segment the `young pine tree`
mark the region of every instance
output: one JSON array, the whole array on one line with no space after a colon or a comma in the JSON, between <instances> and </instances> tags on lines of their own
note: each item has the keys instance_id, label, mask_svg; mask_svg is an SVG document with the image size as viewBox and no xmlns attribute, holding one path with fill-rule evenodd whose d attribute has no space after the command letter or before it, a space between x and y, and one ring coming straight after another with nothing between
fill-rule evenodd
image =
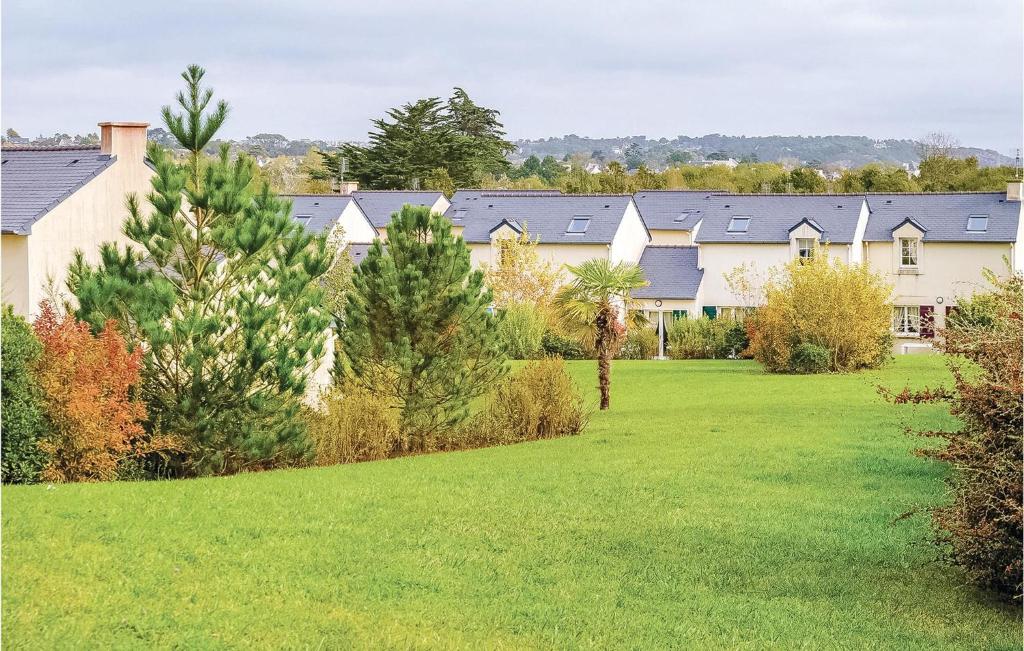
<instances>
[{"instance_id":1,"label":"young pine tree","mask_svg":"<svg viewBox=\"0 0 1024 651\"><path fill-rule=\"evenodd\" d=\"M434 436L466 419L470 402L488 390L506 371L504 356L500 351L492 317L488 313L492 295L484 288L482 271L471 271L470 254L462 239L453 237L450 222L426 208L406 205L388 224L387 248L376 240L353 275L353 291L349 294L344 342L353 381L392 403L400 412L403 445L412 450L428 449Z\"/></svg>"},{"instance_id":2,"label":"young pine tree","mask_svg":"<svg viewBox=\"0 0 1024 651\"><path fill-rule=\"evenodd\" d=\"M122 250L112 243L103 244L99 266L91 267L79 255L71 270L69 285L79 301L79 317L98 331L107 319L116 319L132 345L142 345L146 351L142 395L147 404L151 428L180 438L187 448L180 471L190 474L222 473L289 463L308 454L310 446L296 411L314 360L322 354L329 317L322 305L319 279L332 263L325 240L307 235L289 216L290 206L264 187L253 190L254 162L243 155L231 161L225 146L213 160L202 154L228 116L228 105L221 101L211 108L212 90L201 88L204 69L191 65L183 74L187 88L176 97L182 114L164 106L163 121L186 153L181 163L155 145L148 152L156 171L147 200L151 210L144 210L136 196L127 197L129 216L123 229L136 246Z\"/></svg>"}]
</instances>

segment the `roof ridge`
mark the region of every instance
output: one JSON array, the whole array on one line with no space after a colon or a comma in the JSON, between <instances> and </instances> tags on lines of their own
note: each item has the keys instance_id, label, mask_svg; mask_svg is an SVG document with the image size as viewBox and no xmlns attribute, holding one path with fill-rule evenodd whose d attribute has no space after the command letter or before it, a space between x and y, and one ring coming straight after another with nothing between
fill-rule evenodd
<instances>
[{"instance_id":1,"label":"roof ridge","mask_svg":"<svg viewBox=\"0 0 1024 651\"><path fill-rule=\"evenodd\" d=\"M444 194L438 190L399 190L389 189L387 190L355 190L352 194L361 193L414 193L437 194Z\"/></svg>"},{"instance_id":2,"label":"roof ridge","mask_svg":"<svg viewBox=\"0 0 1024 651\"><path fill-rule=\"evenodd\" d=\"M54 145L50 146L23 145L3 143L0 149L7 151L96 151L100 151L101 145Z\"/></svg>"},{"instance_id":3,"label":"roof ridge","mask_svg":"<svg viewBox=\"0 0 1024 651\"><path fill-rule=\"evenodd\" d=\"M902 192L867 192L861 193L867 196L931 196L954 195L979 195L983 194L1004 195L1006 191L1000 190L974 190L972 191L942 191L928 192L924 191Z\"/></svg>"},{"instance_id":4,"label":"roof ridge","mask_svg":"<svg viewBox=\"0 0 1024 651\"><path fill-rule=\"evenodd\" d=\"M660 188L656 189L644 189L638 190L633 194L638 194L642 192L688 192L699 193L703 192L708 193L731 194L733 192L724 188L720 189L702 189L680 188Z\"/></svg>"},{"instance_id":5,"label":"roof ridge","mask_svg":"<svg viewBox=\"0 0 1024 651\"><path fill-rule=\"evenodd\" d=\"M283 193L277 196L287 197L292 196L324 197L351 198L353 196L349 194L331 193Z\"/></svg>"}]
</instances>

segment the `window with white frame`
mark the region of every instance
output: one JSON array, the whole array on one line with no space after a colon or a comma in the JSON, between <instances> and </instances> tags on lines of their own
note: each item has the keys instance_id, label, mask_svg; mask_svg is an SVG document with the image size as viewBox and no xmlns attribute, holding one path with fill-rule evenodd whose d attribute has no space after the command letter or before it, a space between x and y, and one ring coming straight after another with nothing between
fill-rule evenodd
<instances>
[{"instance_id":1,"label":"window with white frame","mask_svg":"<svg viewBox=\"0 0 1024 651\"><path fill-rule=\"evenodd\" d=\"M751 309L747 307L737 306L719 306L717 312L717 318L732 321L742 321L748 316L751 311Z\"/></svg>"},{"instance_id":2,"label":"window with white frame","mask_svg":"<svg viewBox=\"0 0 1024 651\"><path fill-rule=\"evenodd\" d=\"M747 233L751 219L750 216L736 215L731 218L727 228L727 233Z\"/></svg>"},{"instance_id":3,"label":"window with white frame","mask_svg":"<svg viewBox=\"0 0 1024 651\"><path fill-rule=\"evenodd\" d=\"M988 214L973 214L968 216L968 221L966 230L969 232L987 232L988 220Z\"/></svg>"},{"instance_id":4,"label":"window with white frame","mask_svg":"<svg viewBox=\"0 0 1024 651\"><path fill-rule=\"evenodd\" d=\"M894 321L893 328L896 336L913 337L920 335L920 306L896 306L894 309Z\"/></svg>"},{"instance_id":5,"label":"window with white frame","mask_svg":"<svg viewBox=\"0 0 1024 651\"><path fill-rule=\"evenodd\" d=\"M914 268L918 267L919 261L919 238L899 238L900 254L900 266L906 268Z\"/></svg>"},{"instance_id":6,"label":"window with white frame","mask_svg":"<svg viewBox=\"0 0 1024 651\"><path fill-rule=\"evenodd\" d=\"M590 215L577 215L572 217L566 231L567 233L580 234L585 233L589 227L590 219Z\"/></svg>"},{"instance_id":7,"label":"window with white frame","mask_svg":"<svg viewBox=\"0 0 1024 651\"><path fill-rule=\"evenodd\" d=\"M813 257L816 243L816 240L812 238L797 238L796 242L798 253L798 257L802 259L809 259Z\"/></svg>"}]
</instances>

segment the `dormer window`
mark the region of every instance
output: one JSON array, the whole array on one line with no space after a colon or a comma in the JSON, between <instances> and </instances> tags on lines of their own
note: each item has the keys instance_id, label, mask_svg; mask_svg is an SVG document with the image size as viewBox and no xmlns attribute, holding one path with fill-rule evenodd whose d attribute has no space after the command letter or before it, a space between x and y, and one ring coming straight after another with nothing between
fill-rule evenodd
<instances>
[{"instance_id":1,"label":"dormer window","mask_svg":"<svg viewBox=\"0 0 1024 651\"><path fill-rule=\"evenodd\" d=\"M797 245L798 257L801 259L809 259L813 258L816 244L816 240L812 238L797 238L796 241Z\"/></svg>"},{"instance_id":2,"label":"dormer window","mask_svg":"<svg viewBox=\"0 0 1024 651\"><path fill-rule=\"evenodd\" d=\"M969 215L966 231L971 232L987 232L988 220L989 215L979 214Z\"/></svg>"},{"instance_id":3,"label":"dormer window","mask_svg":"<svg viewBox=\"0 0 1024 651\"><path fill-rule=\"evenodd\" d=\"M589 226L590 220L590 216L579 216L579 215L572 218L567 228L566 232L568 233L581 234L586 232Z\"/></svg>"},{"instance_id":4,"label":"dormer window","mask_svg":"<svg viewBox=\"0 0 1024 651\"><path fill-rule=\"evenodd\" d=\"M730 221L727 228L727 232L732 233L747 233L751 217L749 216L733 216Z\"/></svg>"},{"instance_id":5,"label":"dormer window","mask_svg":"<svg viewBox=\"0 0 1024 651\"><path fill-rule=\"evenodd\" d=\"M904 268L916 268L919 263L919 242L918 238L899 238L900 254L900 266Z\"/></svg>"}]
</instances>

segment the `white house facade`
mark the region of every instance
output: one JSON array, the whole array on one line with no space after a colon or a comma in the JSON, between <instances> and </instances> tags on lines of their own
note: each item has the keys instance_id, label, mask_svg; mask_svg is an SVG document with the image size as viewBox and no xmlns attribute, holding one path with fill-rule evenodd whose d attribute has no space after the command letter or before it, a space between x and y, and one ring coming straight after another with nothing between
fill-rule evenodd
<instances>
[{"instance_id":1,"label":"white house facade","mask_svg":"<svg viewBox=\"0 0 1024 651\"><path fill-rule=\"evenodd\" d=\"M26 317L35 314L50 285L58 292L63 292L68 268L76 250L81 250L88 262L98 263L100 246L106 241L122 245L131 244L121 229L127 214L125 199L130 192L142 198L152 190L150 180L155 172L146 162L147 123L105 122L99 124L101 144L97 146L45 147L4 147L0 175L0 230L2 234L0 285L4 302L12 305L15 312Z\"/></svg>"}]
</instances>

